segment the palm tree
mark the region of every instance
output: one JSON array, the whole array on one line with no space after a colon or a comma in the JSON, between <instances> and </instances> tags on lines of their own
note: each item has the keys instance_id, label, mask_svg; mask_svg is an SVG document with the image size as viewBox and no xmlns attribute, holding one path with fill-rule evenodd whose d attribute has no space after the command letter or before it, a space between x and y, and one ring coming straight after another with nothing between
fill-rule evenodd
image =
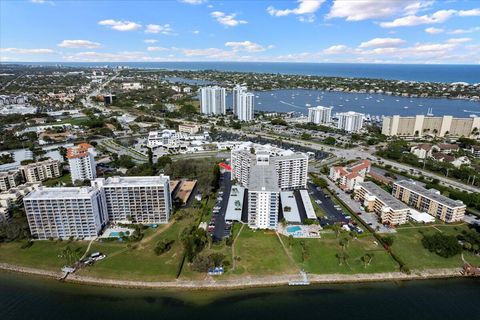
<instances>
[{"instance_id":1,"label":"palm tree","mask_svg":"<svg viewBox=\"0 0 480 320\"><path fill-rule=\"evenodd\" d=\"M335 233L336 235L336 237L337 239L341 231L341 227L337 224L333 224L335 225L332 225L332 229Z\"/></svg>"},{"instance_id":2,"label":"palm tree","mask_svg":"<svg viewBox=\"0 0 480 320\"><path fill-rule=\"evenodd\" d=\"M372 253L368 253L364 254L361 258L361 260L364 264L364 266L365 268L370 265L371 262L373 258L374 254Z\"/></svg>"}]
</instances>

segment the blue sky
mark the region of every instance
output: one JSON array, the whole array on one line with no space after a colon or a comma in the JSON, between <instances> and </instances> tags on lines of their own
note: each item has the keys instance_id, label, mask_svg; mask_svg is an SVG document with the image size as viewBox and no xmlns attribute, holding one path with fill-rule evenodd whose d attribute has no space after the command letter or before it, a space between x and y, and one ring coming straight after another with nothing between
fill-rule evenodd
<instances>
[{"instance_id":1,"label":"blue sky","mask_svg":"<svg viewBox=\"0 0 480 320\"><path fill-rule=\"evenodd\" d=\"M0 61L260 61L327 62L404 63L480 63L480 1L416 0L287 0L283 1L243 0L210 0L110 1L0 0Z\"/></svg>"}]
</instances>

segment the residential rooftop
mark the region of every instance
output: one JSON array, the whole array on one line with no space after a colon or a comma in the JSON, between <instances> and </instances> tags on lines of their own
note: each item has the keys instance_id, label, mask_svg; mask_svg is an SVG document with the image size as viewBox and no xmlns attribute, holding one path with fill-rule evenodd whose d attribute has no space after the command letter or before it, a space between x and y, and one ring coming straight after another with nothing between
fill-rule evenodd
<instances>
[{"instance_id":1,"label":"residential rooftop","mask_svg":"<svg viewBox=\"0 0 480 320\"><path fill-rule=\"evenodd\" d=\"M412 181L407 180L404 180L393 183L408 189L421 195L437 202L445 206L454 208L461 207L465 206L463 202L459 200L454 200L445 196L441 195L439 191L434 189L427 189L419 185Z\"/></svg>"},{"instance_id":2,"label":"residential rooftop","mask_svg":"<svg viewBox=\"0 0 480 320\"><path fill-rule=\"evenodd\" d=\"M105 186L119 186L117 187L126 186L145 186L164 185L166 181L169 182L169 177L161 175L159 176L140 176L124 177L118 176L110 177L106 179L99 178L94 181L100 181Z\"/></svg>"},{"instance_id":3,"label":"residential rooftop","mask_svg":"<svg viewBox=\"0 0 480 320\"><path fill-rule=\"evenodd\" d=\"M365 182L362 182L357 184L365 188L369 193L373 195L379 199L387 206L393 209L394 210L398 210L409 209L409 207L401 201L396 198L374 183L369 181Z\"/></svg>"},{"instance_id":4,"label":"residential rooftop","mask_svg":"<svg viewBox=\"0 0 480 320\"><path fill-rule=\"evenodd\" d=\"M28 194L24 199L29 200L43 200L66 199L80 199L91 198L91 195L97 191L97 189L90 187L57 187L51 188L43 187L39 187Z\"/></svg>"},{"instance_id":5,"label":"residential rooftop","mask_svg":"<svg viewBox=\"0 0 480 320\"><path fill-rule=\"evenodd\" d=\"M250 168L250 174L249 185L248 187L249 191L264 191L279 192L280 190L278 186L278 182L276 170L274 165L255 165Z\"/></svg>"}]
</instances>

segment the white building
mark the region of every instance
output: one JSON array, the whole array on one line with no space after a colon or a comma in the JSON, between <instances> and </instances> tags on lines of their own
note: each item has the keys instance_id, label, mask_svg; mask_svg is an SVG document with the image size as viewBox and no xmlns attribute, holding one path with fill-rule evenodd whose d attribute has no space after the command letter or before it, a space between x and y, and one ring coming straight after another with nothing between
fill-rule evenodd
<instances>
[{"instance_id":1,"label":"white building","mask_svg":"<svg viewBox=\"0 0 480 320\"><path fill-rule=\"evenodd\" d=\"M72 237L79 239L90 238L98 236L107 221L105 206L100 190L89 187L76 188L75 186L68 188L40 188L31 192L23 200L31 234L34 239L42 240L46 240L50 238L61 238L66 239Z\"/></svg>"},{"instance_id":2,"label":"white building","mask_svg":"<svg viewBox=\"0 0 480 320\"><path fill-rule=\"evenodd\" d=\"M285 150L268 145L255 144L248 142L235 147L231 152L231 164L232 170L231 179L237 181L242 187L247 187L249 183L251 167L257 164L272 164L276 172L278 187L283 191L305 188L307 183L308 167L308 156L302 153Z\"/></svg>"},{"instance_id":3,"label":"white building","mask_svg":"<svg viewBox=\"0 0 480 320\"><path fill-rule=\"evenodd\" d=\"M243 121L252 121L254 118L254 93L242 92L239 96L238 98L237 113L236 113L238 120Z\"/></svg>"},{"instance_id":4,"label":"white building","mask_svg":"<svg viewBox=\"0 0 480 320\"><path fill-rule=\"evenodd\" d=\"M75 181L92 180L96 178L96 174L95 149L92 145L86 143L82 143L74 147L67 149L67 157L69 164L72 181L73 184Z\"/></svg>"},{"instance_id":5,"label":"white building","mask_svg":"<svg viewBox=\"0 0 480 320\"><path fill-rule=\"evenodd\" d=\"M235 85L235 86L233 89L232 100L233 98L232 105L232 110L234 115L238 115L237 111L240 104L240 95L245 92L246 92L247 88L247 87L239 85Z\"/></svg>"},{"instance_id":6,"label":"white building","mask_svg":"<svg viewBox=\"0 0 480 320\"><path fill-rule=\"evenodd\" d=\"M169 219L172 207L172 203L169 185L170 177L161 175L161 176L121 177L111 177L106 179L98 178L92 181L92 186L100 189L105 199L107 208L108 220L113 223L127 223L156 224L167 223Z\"/></svg>"},{"instance_id":7,"label":"white building","mask_svg":"<svg viewBox=\"0 0 480 320\"><path fill-rule=\"evenodd\" d=\"M258 229L276 229L278 222L279 202L280 188L279 190L274 166L266 164L260 164L251 167L248 189L248 224L251 228Z\"/></svg>"},{"instance_id":8,"label":"white building","mask_svg":"<svg viewBox=\"0 0 480 320\"><path fill-rule=\"evenodd\" d=\"M332 122L331 116L333 107L329 107L317 106L318 107L313 107L308 109L309 113L308 114L308 122L311 122L317 124L324 124Z\"/></svg>"},{"instance_id":9,"label":"white building","mask_svg":"<svg viewBox=\"0 0 480 320\"><path fill-rule=\"evenodd\" d=\"M21 178L20 174L18 170L11 170L13 171L1 172L0 173L0 191L6 191L14 187L18 186L21 182Z\"/></svg>"},{"instance_id":10,"label":"white building","mask_svg":"<svg viewBox=\"0 0 480 320\"><path fill-rule=\"evenodd\" d=\"M361 130L363 126L363 120L364 116L362 113L352 112L354 111L350 111L348 112L338 113L337 115L338 119L338 123L337 127L340 129L350 132L357 132Z\"/></svg>"},{"instance_id":11,"label":"white building","mask_svg":"<svg viewBox=\"0 0 480 320\"><path fill-rule=\"evenodd\" d=\"M226 114L226 106L225 104L226 100L225 89L217 86L212 86L208 87L204 87L200 89L200 98L201 114L207 114L222 115Z\"/></svg>"},{"instance_id":12,"label":"white building","mask_svg":"<svg viewBox=\"0 0 480 320\"><path fill-rule=\"evenodd\" d=\"M52 159L48 159L43 161L32 163L25 165L20 166L19 170L23 178L27 182L38 182L53 178L59 177L61 176L60 161Z\"/></svg>"}]
</instances>

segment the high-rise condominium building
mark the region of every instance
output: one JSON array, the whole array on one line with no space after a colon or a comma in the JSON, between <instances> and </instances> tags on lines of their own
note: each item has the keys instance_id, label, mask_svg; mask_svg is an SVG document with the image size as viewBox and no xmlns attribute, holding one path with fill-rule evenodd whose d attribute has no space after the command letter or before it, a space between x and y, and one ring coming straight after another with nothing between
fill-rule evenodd
<instances>
[{"instance_id":1,"label":"high-rise condominium building","mask_svg":"<svg viewBox=\"0 0 480 320\"><path fill-rule=\"evenodd\" d=\"M246 92L247 88L247 87L239 85L235 85L234 89L233 87L233 92L232 96L233 96L232 106L232 110L234 114L234 115L238 115L237 111L238 109L238 105L240 104L239 100L242 93Z\"/></svg>"},{"instance_id":2,"label":"high-rise condominium building","mask_svg":"<svg viewBox=\"0 0 480 320\"><path fill-rule=\"evenodd\" d=\"M279 201L280 189L278 188L278 184L274 166L269 164L259 164L251 167L248 188L248 224L251 228L258 229L276 229L278 222Z\"/></svg>"},{"instance_id":3,"label":"high-rise condominium building","mask_svg":"<svg viewBox=\"0 0 480 320\"><path fill-rule=\"evenodd\" d=\"M96 164L94 156L95 156L95 148L91 145L86 143L82 143L74 147L67 149L67 158L69 163L72 182L75 183L75 181L92 180L96 178Z\"/></svg>"},{"instance_id":4,"label":"high-rise condominium building","mask_svg":"<svg viewBox=\"0 0 480 320\"><path fill-rule=\"evenodd\" d=\"M42 161L33 163L21 166L19 169L22 175L23 179L27 182L40 182L49 179L59 177L61 176L60 161L52 159Z\"/></svg>"},{"instance_id":5,"label":"high-rise condominium building","mask_svg":"<svg viewBox=\"0 0 480 320\"><path fill-rule=\"evenodd\" d=\"M248 186L251 175L250 170L254 165L263 164L271 164L275 169L278 187L283 191L305 188L307 183L308 167L308 156L302 153L285 150L267 145L254 144L249 142L241 145L231 151L231 165L232 169L231 178L244 187Z\"/></svg>"},{"instance_id":6,"label":"high-rise condominium building","mask_svg":"<svg viewBox=\"0 0 480 320\"><path fill-rule=\"evenodd\" d=\"M308 121L317 124L324 124L329 123L333 120L331 120L331 115L333 107L329 107L317 106L318 107L313 107L308 109L309 113L308 114Z\"/></svg>"},{"instance_id":7,"label":"high-rise condominium building","mask_svg":"<svg viewBox=\"0 0 480 320\"><path fill-rule=\"evenodd\" d=\"M19 171L15 170L11 170L13 171L4 172L0 172L0 191L6 191L10 189L11 188L18 186L21 182L21 177Z\"/></svg>"},{"instance_id":8,"label":"high-rise condominium building","mask_svg":"<svg viewBox=\"0 0 480 320\"><path fill-rule=\"evenodd\" d=\"M226 114L226 110L225 99L226 101L225 89L217 86L211 86L207 87L200 88L200 97L201 113L205 114L209 114L220 115Z\"/></svg>"},{"instance_id":9,"label":"high-rise condominium building","mask_svg":"<svg viewBox=\"0 0 480 320\"><path fill-rule=\"evenodd\" d=\"M349 132L356 132L361 130L363 126L363 115L364 114L351 111L347 112L339 113L337 114L338 120L338 128Z\"/></svg>"},{"instance_id":10,"label":"high-rise condominium building","mask_svg":"<svg viewBox=\"0 0 480 320\"><path fill-rule=\"evenodd\" d=\"M106 209L106 205L100 191L96 188L86 187L79 188L75 187L63 188L44 188L42 187L33 191L23 199L27 218L33 239L44 240L51 238L61 238L65 239L72 237L79 239L95 237L99 235L103 227L107 223Z\"/></svg>"},{"instance_id":11,"label":"high-rise condominium building","mask_svg":"<svg viewBox=\"0 0 480 320\"><path fill-rule=\"evenodd\" d=\"M463 220L466 209L466 205L461 201L451 199L440 194L439 191L425 188L412 181L403 180L403 181L394 182L392 193L394 197L402 201L412 207L423 212L425 212L445 222L454 222Z\"/></svg>"},{"instance_id":12,"label":"high-rise condominium building","mask_svg":"<svg viewBox=\"0 0 480 320\"><path fill-rule=\"evenodd\" d=\"M116 223L126 223L130 222L144 224L154 224L167 223L169 219L172 206L171 196L169 188L169 176L160 176L122 177L99 178L92 181L92 186L101 189L106 201L108 217L109 221Z\"/></svg>"},{"instance_id":13,"label":"high-rise condominium building","mask_svg":"<svg viewBox=\"0 0 480 320\"><path fill-rule=\"evenodd\" d=\"M236 116L237 115L239 121L252 121L254 118L254 93L243 92L239 94Z\"/></svg>"},{"instance_id":14,"label":"high-rise condominium building","mask_svg":"<svg viewBox=\"0 0 480 320\"><path fill-rule=\"evenodd\" d=\"M382 134L389 136L410 137L434 136L441 137L447 136L462 137L462 136L467 137L478 138L479 136L475 134L480 131L480 117L460 118L455 118L452 116L435 117L422 115L410 116L403 116L396 115L383 118Z\"/></svg>"}]
</instances>

